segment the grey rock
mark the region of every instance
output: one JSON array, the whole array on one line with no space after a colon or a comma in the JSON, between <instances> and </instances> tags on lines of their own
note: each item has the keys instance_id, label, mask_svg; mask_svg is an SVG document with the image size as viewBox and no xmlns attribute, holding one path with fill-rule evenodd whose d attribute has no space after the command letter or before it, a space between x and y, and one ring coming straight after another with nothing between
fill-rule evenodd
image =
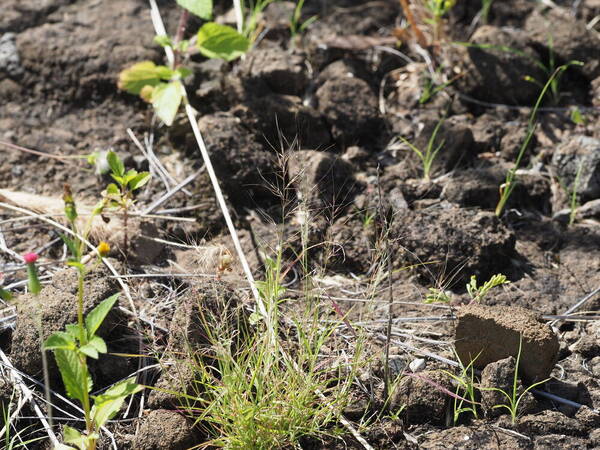
<instances>
[{"instance_id":1,"label":"grey rock","mask_svg":"<svg viewBox=\"0 0 600 450\"><path fill-rule=\"evenodd\" d=\"M581 197L588 200L600 197L600 140L591 137L580 135L570 137L570 140L561 144L556 148L552 157L552 164L557 174L561 179L566 187L570 192L573 190L578 171L582 167L577 186L577 191Z\"/></svg>"},{"instance_id":2,"label":"grey rock","mask_svg":"<svg viewBox=\"0 0 600 450\"><path fill-rule=\"evenodd\" d=\"M15 33L6 33L0 36L0 73L3 72L11 78L19 78L24 72L21 62L15 39L16 39Z\"/></svg>"}]
</instances>

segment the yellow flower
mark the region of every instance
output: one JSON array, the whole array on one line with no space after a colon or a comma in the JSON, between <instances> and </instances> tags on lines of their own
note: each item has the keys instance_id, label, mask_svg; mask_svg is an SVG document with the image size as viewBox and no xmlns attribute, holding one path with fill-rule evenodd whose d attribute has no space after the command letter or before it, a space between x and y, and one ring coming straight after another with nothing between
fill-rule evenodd
<instances>
[{"instance_id":1,"label":"yellow flower","mask_svg":"<svg viewBox=\"0 0 600 450\"><path fill-rule=\"evenodd\" d=\"M107 242L101 241L98 246L97 249L97 250L101 257L107 256L110 251L110 246Z\"/></svg>"}]
</instances>

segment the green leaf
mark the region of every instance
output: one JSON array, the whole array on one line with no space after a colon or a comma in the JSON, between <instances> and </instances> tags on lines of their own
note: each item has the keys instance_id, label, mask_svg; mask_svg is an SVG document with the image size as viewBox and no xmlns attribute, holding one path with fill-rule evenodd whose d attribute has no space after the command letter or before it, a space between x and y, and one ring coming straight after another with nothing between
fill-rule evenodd
<instances>
[{"instance_id":1,"label":"green leaf","mask_svg":"<svg viewBox=\"0 0 600 450\"><path fill-rule=\"evenodd\" d=\"M77 430L71 427L65 425L63 433L63 440L67 443L76 445L80 449L84 450L86 447L86 438ZM71 448L73 447L68 447Z\"/></svg>"},{"instance_id":2,"label":"green leaf","mask_svg":"<svg viewBox=\"0 0 600 450\"><path fill-rule=\"evenodd\" d=\"M125 172L125 168L122 161L114 151L108 151L106 158L113 175L119 176L123 176Z\"/></svg>"},{"instance_id":3,"label":"green leaf","mask_svg":"<svg viewBox=\"0 0 600 450\"><path fill-rule=\"evenodd\" d=\"M75 261L79 261L81 258L79 248L76 244L74 240L70 238L63 234L59 234L60 238L61 238L67 247L72 256L72 257Z\"/></svg>"},{"instance_id":4,"label":"green leaf","mask_svg":"<svg viewBox=\"0 0 600 450\"><path fill-rule=\"evenodd\" d=\"M80 334L80 329L78 324L67 324L65 327L66 333L67 333L75 340L79 339L81 332Z\"/></svg>"},{"instance_id":5,"label":"green leaf","mask_svg":"<svg viewBox=\"0 0 600 450\"><path fill-rule=\"evenodd\" d=\"M88 337L91 340L111 309L114 305L118 299L120 293L117 293L104 300L97 306L88 314L85 320L85 326L87 331Z\"/></svg>"},{"instance_id":6,"label":"green leaf","mask_svg":"<svg viewBox=\"0 0 600 450\"><path fill-rule=\"evenodd\" d=\"M182 79L189 76L193 74L193 71L187 68L183 67L180 67L175 71L177 76L181 79Z\"/></svg>"},{"instance_id":7,"label":"green leaf","mask_svg":"<svg viewBox=\"0 0 600 450\"><path fill-rule=\"evenodd\" d=\"M163 47L172 47L173 43L172 44L172 39L167 35L158 35L153 38L154 42Z\"/></svg>"},{"instance_id":8,"label":"green leaf","mask_svg":"<svg viewBox=\"0 0 600 450\"><path fill-rule=\"evenodd\" d=\"M80 351L86 355L94 359L98 359L99 354L102 353L102 354L107 352L107 347L105 341L101 337L97 336L93 336L87 344L80 348Z\"/></svg>"},{"instance_id":9,"label":"green leaf","mask_svg":"<svg viewBox=\"0 0 600 450\"><path fill-rule=\"evenodd\" d=\"M213 4L213 0L177 0L177 4L203 19L208 20L212 17Z\"/></svg>"},{"instance_id":10,"label":"green leaf","mask_svg":"<svg viewBox=\"0 0 600 450\"><path fill-rule=\"evenodd\" d=\"M86 391L89 392L92 387L92 381L90 376L84 377L84 372L81 361L75 351L58 349L54 351L55 358L60 371L61 375L67 394L71 398L76 399L82 402Z\"/></svg>"},{"instance_id":11,"label":"green leaf","mask_svg":"<svg viewBox=\"0 0 600 450\"><path fill-rule=\"evenodd\" d=\"M59 443L53 447L53 450L77 450L77 448L66 445Z\"/></svg>"},{"instance_id":12,"label":"green leaf","mask_svg":"<svg viewBox=\"0 0 600 450\"><path fill-rule=\"evenodd\" d=\"M85 273L85 265L77 261L68 261L67 264L69 266L77 268L80 273Z\"/></svg>"},{"instance_id":13,"label":"green leaf","mask_svg":"<svg viewBox=\"0 0 600 450\"><path fill-rule=\"evenodd\" d=\"M163 122L168 126L172 124L179 108L183 97L183 88L180 81L174 79L174 81L156 86L152 94L152 103L156 113Z\"/></svg>"},{"instance_id":14,"label":"green leaf","mask_svg":"<svg viewBox=\"0 0 600 450\"><path fill-rule=\"evenodd\" d=\"M109 183L111 184L108 184L106 189L106 193L110 195L111 194L117 194L115 195L121 194L117 185L113 183Z\"/></svg>"},{"instance_id":15,"label":"green leaf","mask_svg":"<svg viewBox=\"0 0 600 450\"><path fill-rule=\"evenodd\" d=\"M43 345L43 350L58 350L56 349L70 350L74 351L76 348L76 343L73 337L69 333L61 332L56 332L47 338Z\"/></svg>"},{"instance_id":16,"label":"green leaf","mask_svg":"<svg viewBox=\"0 0 600 450\"><path fill-rule=\"evenodd\" d=\"M131 180L128 185L130 190L134 191L142 187L143 186L150 180L151 176L149 172L142 172L138 174L137 173L136 177Z\"/></svg>"},{"instance_id":17,"label":"green leaf","mask_svg":"<svg viewBox=\"0 0 600 450\"><path fill-rule=\"evenodd\" d=\"M134 95L138 95L143 87L147 85L154 86L160 83L160 79L164 76L164 66L157 66L151 61L143 61L121 71L119 75L118 86L119 89L124 90Z\"/></svg>"},{"instance_id":18,"label":"green leaf","mask_svg":"<svg viewBox=\"0 0 600 450\"><path fill-rule=\"evenodd\" d=\"M95 397L95 403L91 412L93 420L98 428L104 425L118 412L127 396L132 395L144 389L143 386L136 384L134 378L131 378L118 383L109 389L103 394Z\"/></svg>"},{"instance_id":19,"label":"green leaf","mask_svg":"<svg viewBox=\"0 0 600 450\"><path fill-rule=\"evenodd\" d=\"M211 22L203 25L198 32L197 39L197 46L200 52L205 56L209 58L221 58L227 61L233 60L241 56L246 53L250 46L250 41L231 27Z\"/></svg>"}]
</instances>

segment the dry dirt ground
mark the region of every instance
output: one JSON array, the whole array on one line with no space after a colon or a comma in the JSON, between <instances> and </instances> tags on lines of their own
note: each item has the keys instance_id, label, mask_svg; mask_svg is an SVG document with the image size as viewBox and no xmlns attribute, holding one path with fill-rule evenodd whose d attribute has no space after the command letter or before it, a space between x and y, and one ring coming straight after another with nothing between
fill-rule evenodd
<instances>
[{"instance_id":1,"label":"dry dirt ground","mask_svg":"<svg viewBox=\"0 0 600 450\"><path fill-rule=\"evenodd\" d=\"M393 402L406 408L398 417L374 419L360 432L374 448L470 448L600 448L600 345L599 296L590 296L567 321L563 314L600 285L600 67L599 2L557 0L551 7L532 0L494 0L485 21L479 0L459 0L445 19L441 40L422 52L409 40L396 47L393 31L407 24L398 0L308 0L303 15L319 18L303 35L291 39L288 26L290 3L274 3L264 12L262 38L243 60L226 63L193 56L189 64L195 75L186 80L191 103L202 114L199 123L255 275L262 278L262 259L281 244L291 268L287 278L290 308L297 308L303 297L296 255L302 250L302 230L315 286L369 336L373 361L363 370L346 417L355 423L381 410L381 335L389 315L387 281L377 278L387 271L386 249L391 249L393 308L392 360L400 369L423 357L422 377L405 377ZM193 307L196 297L218 291L250 303L237 259L223 267L233 249L189 125L182 115L170 129L159 125L146 103L117 89L118 71L139 60L162 62L162 51L156 44L147 2L140 0L3 0L0 12L0 189L58 197L65 182L71 185L79 201L97 199L109 179L95 174L80 156L112 148L124 158L128 167L153 171L153 181L137 198L140 212L185 178L197 173L192 181L134 226L132 248L126 264L116 247L113 255L121 273L157 275L127 279L143 324L144 348L151 349L145 365L183 336L194 336ZM543 390L581 406L529 394L516 424L484 405L478 419L451 420L452 399L423 379L446 385L452 380L438 371L449 367L422 352L453 359L454 313L467 300L465 285L474 274L480 282L500 272L511 282L492 291L481 304L501 307L504 320L518 322L526 307L551 321L558 339L557 361ZM73 274L59 271L63 250L55 227L0 208L0 272L5 286L25 279L19 254L34 250L42 254L46 299L41 306L25 295L17 299L16 320L5 321L0 346L17 369L39 379L40 362L31 310L40 307L49 333L74 320ZM185 449L206 440L179 411L172 399L153 395L139 414L135 404L128 420L113 426L119 449ZM515 163L539 91L555 68L576 59L585 65L568 67L546 97L538 114L539 122L518 173L518 183L501 217L494 214L506 173ZM108 322L111 351L127 354L139 352L139 339L132 339L134 319L120 309ZM92 370L97 387L107 386L139 369L139 359L111 356ZM429 179L423 179L421 162L399 137L421 148L441 145ZM349 434L323 441L307 438L301 448L362 448ZM102 270L91 281L90 306L118 287ZM454 306L422 303L431 286L453 293ZM173 1L158 1L168 30L174 32L179 17ZM129 137L128 127L154 154L171 176L167 179ZM573 224L568 224L573 191L579 208ZM423 103L424 90L451 81ZM221 285L175 274L203 274ZM12 387L4 381L1 400L7 403ZM493 367L487 375L501 379L503 366ZM18 427L35 426L35 419L21 418ZM43 155L23 152L5 143L37 150ZM145 383L167 382L157 372ZM225 13L225 2L216 1L217 13ZM329 308L323 318L336 319L336 312ZM34 416L26 407L20 416ZM52 386L61 389L56 375Z\"/></svg>"}]
</instances>

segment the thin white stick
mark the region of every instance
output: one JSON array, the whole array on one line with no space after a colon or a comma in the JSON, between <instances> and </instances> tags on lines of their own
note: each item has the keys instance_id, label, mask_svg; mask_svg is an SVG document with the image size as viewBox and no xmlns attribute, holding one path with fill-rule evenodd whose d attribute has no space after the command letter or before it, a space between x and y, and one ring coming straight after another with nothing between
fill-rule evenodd
<instances>
[{"instance_id":1,"label":"thin white stick","mask_svg":"<svg viewBox=\"0 0 600 450\"><path fill-rule=\"evenodd\" d=\"M44 415L34 399L32 391L29 388L23 381L19 373L14 367L4 352L0 348L0 358L11 374L11 377L16 385L21 391L23 395L30 403L35 413L38 417L43 427L48 435L51 442L55 447L60 443L53 431L50 427Z\"/></svg>"},{"instance_id":2,"label":"thin white stick","mask_svg":"<svg viewBox=\"0 0 600 450\"><path fill-rule=\"evenodd\" d=\"M201 174L204 169L204 166L197 171L189 176L180 183L163 195L142 211L142 215L146 215L150 213L169 199L185 186L195 179Z\"/></svg>"},{"instance_id":3,"label":"thin white stick","mask_svg":"<svg viewBox=\"0 0 600 450\"><path fill-rule=\"evenodd\" d=\"M165 28L158 8L155 0L149 0L150 6L151 19L157 35L162 36L168 36ZM169 65L172 66L174 63L174 55L173 51L170 47L166 46L164 48Z\"/></svg>"},{"instance_id":4,"label":"thin white stick","mask_svg":"<svg viewBox=\"0 0 600 450\"><path fill-rule=\"evenodd\" d=\"M235 13L237 28L238 33L242 33L243 29L243 24L244 20L242 8L240 0L233 0L234 9Z\"/></svg>"},{"instance_id":5,"label":"thin white stick","mask_svg":"<svg viewBox=\"0 0 600 450\"><path fill-rule=\"evenodd\" d=\"M185 108L188 118L201 153L218 202L224 217L236 251L256 302L260 313L264 316L265 320L269 320L269 315L262 299L256 287L254 278L240 243L238 235L232 220L226 203L219 184L218 179L213 167L203 139L199 129L193 108L187 102ZM268 328L272 328L270 323Z\"/></svg>"}]
</instances>

